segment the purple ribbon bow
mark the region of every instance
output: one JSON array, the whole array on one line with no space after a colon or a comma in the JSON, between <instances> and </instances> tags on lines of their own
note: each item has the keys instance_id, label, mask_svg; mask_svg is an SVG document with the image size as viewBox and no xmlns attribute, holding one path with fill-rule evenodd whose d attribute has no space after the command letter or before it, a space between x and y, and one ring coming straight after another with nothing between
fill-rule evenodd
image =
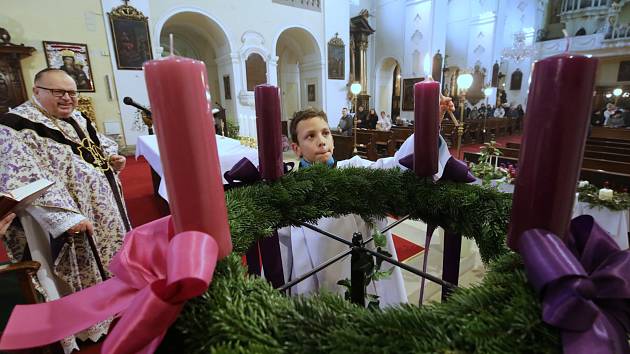
<instances>
[{"instance_id":1,"label":"purple ribbon bow","mask_svg":"<svg viewBox=\"0 0 630 354\"><path fill-rule=\"evenodd\" d=\"M277 231L274 230L272 236L264 238L250 248L246 254L249 274L261 275L261 263L265 270L265 277L276 289L284 284L284 275L282 265L282 260ZM224 177L230 186L234 187L254 183L263 179L258 169L249 159L244 157L240 160L228 171L224 172ZM284 172L286 173L292 170L294 166L293 162L284 163Z\"/></svg>"},{"instance_id":2,"label":"purple ribbon bow","mask_svg":"<svg viewBox=\"0 0 630 354\"><path fill-rule=\"evenodd\" d=\"M441 180L447 180L455 182L469 183L475 181L475 178L470 172L467 165L463 162L451 156L445 165ZM413 170L413 153L400 159L399 162L401 165L409 169Z\"/></svg>"},{"instance_id":3,"label":"purple ribbon bow","mask_svg":"<svg viewBox=\"0 0 630 354\"><path fill-rule=\"evenodd\" d=\"M224 177L230 186L236 186L250 184L261 180L262 177L258 169L248 158L244 157L236 163L230 170L224 173ZM285 174L293 170L294 164L293 162L284 162L284 172Z\"/></svg>"},{"instance_id":4,"label":"purple ribbon bow","mask_svg":"<svg viewBox=\"0 0 630 354\"><path fill-rule=\"evenodd\" d=\"M627 334L630 330L630 250L621 251L612 238L594 220L592 216L584 215L571 220L566 243L548 231L540 229L532 229L524 232L519 240L519 249L523 259L528 278L541 298L543 306L543 321L562 330L563 352L581 354L630 353Z\"/></svg>"}]
</instances>

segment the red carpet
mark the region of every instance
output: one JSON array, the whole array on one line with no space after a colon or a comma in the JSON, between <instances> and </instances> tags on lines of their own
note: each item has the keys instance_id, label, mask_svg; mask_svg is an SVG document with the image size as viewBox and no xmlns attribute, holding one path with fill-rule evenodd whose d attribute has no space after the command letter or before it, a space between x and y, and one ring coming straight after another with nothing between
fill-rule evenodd
<instances>
[{"instance_id":1,"label":"red carpet","mask_svg":"<svg viewBox=\"0 0 630 354\"><path fill-rule=\"evenodd\" d=\"M421 246L407 240L394 234L392 234L394 244L399 261L404 261L411 257L416 255L425 249Z\"/></svg>"},{"instance_id":2,"label":"red carpet","mask_svg":"<svg viewBox=\"0 0 630 354\"><path fill-rule=\"evenodd\" d=\"M137 160L133 157L128 157L126 167L121 173L120 177L123 187L124 196L130 220L133 227L139 226L162 217L168 215L168 210L164 201L159 198L154 196L153 191L151 172L150 166L142 156Z\"/></svg>"}]
</instances>

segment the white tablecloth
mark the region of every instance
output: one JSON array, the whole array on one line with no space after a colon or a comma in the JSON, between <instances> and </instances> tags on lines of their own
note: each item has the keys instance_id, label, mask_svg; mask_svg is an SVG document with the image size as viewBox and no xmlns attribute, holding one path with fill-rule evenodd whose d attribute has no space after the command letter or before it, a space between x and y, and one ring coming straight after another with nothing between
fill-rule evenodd
<instances>
[{"instance_id":1,"label":"white tablecloth","mask_svg":"<svg viewBox=\"0 0 630 354\"><path fill-rule=\"evenodd\" d=\"M630 220L630 214L629 210L616 211L608 209L609 208L595 206L584 202L577 202L574 204L573 217L581 215L591 215L600 226L610 234L622 250L629 248L628 236L628 232Z\"/></svg>"},{"instance_id":2,"label":"white tablecloth","mask_svg":"<svg viewBox=\"0 0 630 354\"><path fill-rule=\"evenodd\" d=\"M256 165L258 165L258 154L257 150L252 148L241 145L239 141L218 135L216 137L221 171L221 175L232 168L241 158L246 157ZM165 180L158 147L157 139L155 135L147 135L138 137L136 145L136 158L143 155L150 165L162 179L158 190L159 195L166 200L168 200ZM223 184L228 182L223 178Z\"/></svg>"},{"instance_id":3,"label":"white tablecloth","mask_svg":"<svg viewBox=\"0 0 630 354\"><path fill-rule=\"evenodd\" d=\"M600 226L610 234L622 250L629 248L628 233L630 222L630 210L616 211L603 207L594 206L588 203L578 201L576 193L576 198L574 204L572 218L582 215L591 215ZM506 193L514 193L514 185L510 184L502 183L498 187L499 191ZM473 184L481 185L481 180L477 179ZM496 182L492 180L492 185L496 186Z\"/></svg>"}]
</instances>

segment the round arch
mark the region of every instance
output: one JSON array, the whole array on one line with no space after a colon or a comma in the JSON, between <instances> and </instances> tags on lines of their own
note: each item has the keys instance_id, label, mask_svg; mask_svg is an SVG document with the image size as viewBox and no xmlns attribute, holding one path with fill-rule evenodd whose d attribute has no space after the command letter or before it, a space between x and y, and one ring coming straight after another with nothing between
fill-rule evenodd
<instances>
[{"instance_id":1,"label":"round arch","mask_svg":"<svg viewBox=\"0 0 630 354\"><path fill-rule=\"evenodd\" d=\"M278 58L277 67L278 86L281 88L283 97L282 104L283 119L289 119L295 111L310 106L321 108L325 107L324 85L325 81L323 52L316 38L308 28L296 25L284 28L278 32L273 41L274 57Z\"/></svg>"},{"instance_id":2,"label":"round arch","mask_svg":"<svg viewBox=\"0 0 630 354\"><path fill-rule=\"evenodd\" d=\"M209 87L213 103L218 104L226 109L226 117L234 117L236 107L234 101L235 95L233 91L235 86L229 83L234 81L234 70L230 58L231 48L229 35L225 28L218 20L202 9L191 7L177 7L166 12L158 21L155 27L154 38L166 52L170 52L169 34L173 33L174 41L173 52L181 55L190 57L204 62L207 69Z\"/></svg>"},{"instance_id":3,"label":"round arch","mask_svg":"<svg viewBox=\"0 0 630 354\"><path fill-rule=\"evenodd\" d=\"M374 108L378 111L376 112L384 111L388 114L391 114L391 119L395 118L396 111L400 112L400 75L396 75L394 78L396 70L400 74L400 62L395 57L386 57L381 59L376 69L376 78L375 93ZM398 97L397 102L394 102L394 97Z\"/></svg>"}]
</instances>

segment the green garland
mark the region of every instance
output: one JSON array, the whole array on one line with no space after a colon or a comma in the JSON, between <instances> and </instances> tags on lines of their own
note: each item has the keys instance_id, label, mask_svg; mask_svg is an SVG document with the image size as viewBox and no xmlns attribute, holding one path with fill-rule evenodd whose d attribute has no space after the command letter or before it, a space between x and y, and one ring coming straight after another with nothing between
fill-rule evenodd
<instances>
[{"instance_id":1,"label":"green garland","mask_svg":"<svg viewBox=\"0 0 630 354\"><path fill-rule=\"evenodd\" d=\"M578 187L578 200L581 202L585 202L590 204L601 208L605 207L615 211L618 211L630 209L630 194L621 192L613 191L613 198L610 200L605 200L599 199L599 188L593 185L589 184L582 187Z\"/></svg>"},{"instance_id":2,"label":"green garland","mask_svg":"<svg viewBox=\"0 0 630 354\"><path fill-rule=\"evenodd\" d=\"M540 304L527 282L519 256L508 251L504 245L511 203L510 196L488 189L464 184L442 183L435 184L415 177L413 173L396 170L376 170L357 168L337 169L315 166L289 175L274 183L261 183L232 190L226 193L228 213L235 253L219 264L210 289L203 295L189 302L176 323L177 340L182 341L186 353L404 353L412 352L449 353L479 352L484 353L561 353L559 332L542 322ZM438 224L476 240L484 261L490 263L490 268L481 285L459 289L444 303L420 307L409 305L383 310L370 310L358 307L334 295L324 294L306 298L285 296L273 289L262 279L246 276L238 254L243 254L255 240L268 235L273 229L295 224L299 221L314 221L322 217L343 215L353 212L367 218L379 217L388 213L399 215L411 214L412 218Z\"/></svg>"}]
</instances>

